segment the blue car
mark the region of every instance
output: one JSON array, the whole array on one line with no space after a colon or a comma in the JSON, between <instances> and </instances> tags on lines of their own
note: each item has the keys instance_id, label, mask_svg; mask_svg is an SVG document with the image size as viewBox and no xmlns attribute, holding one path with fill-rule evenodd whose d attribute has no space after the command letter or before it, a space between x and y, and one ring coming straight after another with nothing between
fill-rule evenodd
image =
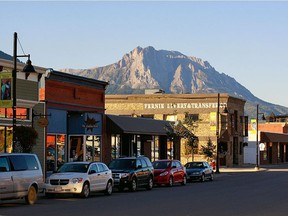
<instances>
[{"instance_id":1,"label":"blue car","mask_svg":"<svg viewBox=\"0 0 288 216\"><path fill-rule=\"evenodd\" d=\"M188 162L185 166L187 174L187 181L199 181L203 182L207 179L211 180L212 182L214 178L214 174L213 169L207 162L203 161L199 162Z\"/></svg>"}]
</instances>

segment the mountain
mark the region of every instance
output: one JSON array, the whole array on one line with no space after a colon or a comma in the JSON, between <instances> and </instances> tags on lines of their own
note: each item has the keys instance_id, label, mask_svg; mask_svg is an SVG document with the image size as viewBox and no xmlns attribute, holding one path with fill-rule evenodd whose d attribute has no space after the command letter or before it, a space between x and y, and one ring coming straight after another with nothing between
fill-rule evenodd
<instances>
[{"instance_id":1,"label":"mountain","mask_svg":"<svg viewBox=\"0 0 288 216\"><path fill-rule=\"evenodd\" d=\"M115 63L107 66L89 69L63 69L62 71L82 76L101 80L108 81L109 85L106 91L107 94L143 94L145 89L162 89L167 93L177 94L186 93L227 93L232 96L242 98L246 100L245 111L249 117L256 117L256 104L259 104L261 111L268 115L272 113L276 115L286 115L288 112L288 108L270 103L262 100L255 96L247 89L233 78L223 73L216 71L208 62L196 57L190 57L176 51L156 50L152 46L144 48L138 47L129 53L125 54L122 59Z\"/></svg>"},{"instance_id":2,"label":"mountain","mask_svg":"<svg viewBox=\"0 0 288 216\"><path fill-rule=\"evenodd\" d=\"M73 74L100 80L108 81L109 85L106 91L107 94L144 94L145 89L162 89L167 93L177 94L186 93L228 93L229 95L245 99L247 101L245 107L245 113L254 119L256 115L256 104L259 104L261 111L268 115L272 113L276 115L288 115L288 108L270 103L262 100L255 96L247 89L239 83L233 78L223 73L216 71L208 62L196 57L190 57L176 51L156 50L152 46L144 48L138 47L129 53L125 54L122 59L115 63L102 67L87 69L62 69L61 71L67 72ZM0 58L12 60L12 56L0 51Z\"/></svg>"}]
</instances>

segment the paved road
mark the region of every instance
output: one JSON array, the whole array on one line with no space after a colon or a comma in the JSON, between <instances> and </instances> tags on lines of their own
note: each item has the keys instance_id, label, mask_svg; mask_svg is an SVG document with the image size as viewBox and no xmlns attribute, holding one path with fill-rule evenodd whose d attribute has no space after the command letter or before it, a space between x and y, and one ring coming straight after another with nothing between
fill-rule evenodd
<instances>
[{"instance_id":1,"label":"paved road","mask_svg":"<svg viewBox=\"0 0 288 216\"><path fill-rule=\"evenodd\" d=\"M77 199L70 197L60 197L53 199L40 198L34 206L26 206L23 201L6 201L0 205L0 215L10 216L33 215L50 216L54 215L69 216L79 215L84 216L94 215L101 216L112 216L116 215L123 216L145 216L149 215L166 216L201 216L205 215L228 216L288 216L288 207L287 203L288 199L288 169L285 167L272 167L264 168L256 172L254 168L249 167L243 168L231 169L220 168L221 174L217 175L214 182L196 183L190 183L185 186L176 186L171 188L165 187L160 187L154 188L151 192L141 189L134 193L126 192L115 192L111 197L100 194L95 194L91 197L87 199Z\"/></svg>"}]
</instances>

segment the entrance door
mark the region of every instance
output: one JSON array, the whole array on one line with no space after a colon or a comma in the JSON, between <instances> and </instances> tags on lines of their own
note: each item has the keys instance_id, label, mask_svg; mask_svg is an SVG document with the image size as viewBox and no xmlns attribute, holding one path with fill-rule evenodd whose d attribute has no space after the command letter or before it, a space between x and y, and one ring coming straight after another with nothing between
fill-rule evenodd
<instances>
[{"instance_id":1,"label":"entrance door","mask_svg":"<svg viewBox=\"0 0 288 216\"><path fill-rule=\"evenodd\" d=\"M83 146L84 142L84 137L82 136L70 136L69 145L69 161L85 161L85 157L83 157L84 153L83 150L84 150Z\"/></svg>"}]
</instances>

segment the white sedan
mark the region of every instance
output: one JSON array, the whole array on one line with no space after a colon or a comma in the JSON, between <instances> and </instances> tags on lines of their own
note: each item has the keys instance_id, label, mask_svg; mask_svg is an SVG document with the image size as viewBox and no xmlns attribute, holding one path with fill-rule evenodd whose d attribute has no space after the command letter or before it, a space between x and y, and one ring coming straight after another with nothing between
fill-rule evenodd
<instances>
[{"instance_id":1,"label":"white sedan","mask_svg":"<svg viewBox=\"0 0 288 216\"><path fill-rule=\"evenodd\" d=\"M47 197L51 197L55 194L71 194L78 195L85 198L89 197L90 192L98 192L102 191L106 193L104 194L110 195L112 194L113 182L112 173L110 169L103 163L99 162L69 162L62 165L58 171L47 178L45 185L45 193Z\"/></svg>"}]
</instances>

